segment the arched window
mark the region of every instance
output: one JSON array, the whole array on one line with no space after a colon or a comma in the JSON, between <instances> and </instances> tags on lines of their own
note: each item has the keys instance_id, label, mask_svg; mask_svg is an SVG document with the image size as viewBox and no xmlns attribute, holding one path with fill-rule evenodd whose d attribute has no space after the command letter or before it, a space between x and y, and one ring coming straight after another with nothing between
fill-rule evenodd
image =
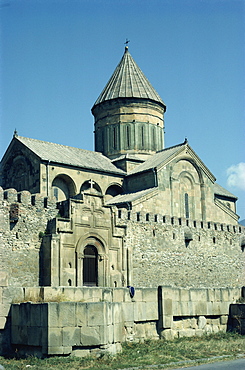
<instances>
[{"instance_id":1,"label":"arched window","mask_svg":"<svg viewBox=\"0 0 245 370\"><path fill-rule=\"evenodd\" d=\"M84 250L83 267L83 285L86 286L98 286L98 252L96 248L92 245L87 245Z\"/></svg>"}]
</instances>

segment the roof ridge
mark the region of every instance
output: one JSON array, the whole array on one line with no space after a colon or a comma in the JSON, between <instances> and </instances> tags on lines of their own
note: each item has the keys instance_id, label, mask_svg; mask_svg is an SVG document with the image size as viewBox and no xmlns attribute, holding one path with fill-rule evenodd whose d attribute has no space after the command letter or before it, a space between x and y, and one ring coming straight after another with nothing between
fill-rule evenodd
<instances>
[{"instance_id":1,"label":"roof ridge","mask_svg":"<svg viewBox=\"0 0 245 370\"><path fill-rule=\"evenodd\" d=\"M160 153L164 151L166 151L172 149L176 147L180 147L184 145L185 144L186 144L185 140L183 143L177 144L167 148L165 148L156 152L157 153L155 154Z\"/></svg>"},{"instance_id":2,"label":"roof ridge","mask_svg":"<svg viewBox=\"0 0 245 370\"><path fill-rule=\"evenodd\" d=\"M41 143L51 144L52 145L56 145L62 147L70 148L85 152L90 152L102 155L102 153L91 150L84 149L72 146L61 144L56 143L42 140L31 138L26 137L18 135L19 136L15 136L15 138L20 139L18 138L25 139Z\"/></svg>"}]
</instances>

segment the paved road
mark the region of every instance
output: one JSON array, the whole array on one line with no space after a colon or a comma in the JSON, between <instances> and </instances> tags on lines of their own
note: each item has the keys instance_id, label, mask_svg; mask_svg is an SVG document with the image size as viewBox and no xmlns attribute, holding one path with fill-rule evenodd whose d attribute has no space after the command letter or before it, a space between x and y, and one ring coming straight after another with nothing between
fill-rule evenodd
<instances>
[{"instance_id":1,"label":"paved road","mask_svg":"<svg viewBox=\"0 0 245 370\"><path fill-rule=\"evenodd\" d=\"M236 359L238 360L220 362L212 363L196 366L191 366L186 368L186 369L195 370L195 369L200 370L229 370L245 370L245 358L241 358L243 359ZM177 370L181 368L175 368L177 369L171 369L173 370Z\"/></svg>"}]
</instances>

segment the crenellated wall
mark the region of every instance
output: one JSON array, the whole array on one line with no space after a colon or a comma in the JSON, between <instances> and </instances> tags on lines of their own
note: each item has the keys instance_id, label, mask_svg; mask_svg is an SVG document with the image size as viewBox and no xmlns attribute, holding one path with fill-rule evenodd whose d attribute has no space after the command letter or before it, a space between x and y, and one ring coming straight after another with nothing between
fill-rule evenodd
<instances>
[{"instance_id":1,"label":"crenellated wall","mask_svg":"<svg viewBox=\"0 0 245 370\"><path fill-rule=\"evenodd\" d=\"M27 191L22 191L18 193L15 189L9 189L4 191L0 187L0 268L2 275L4 275L8 285L13 286L39 286L40 260L40 250L42 242L42 237L45 233L48 221L54 218L58 212L54 198L44 197L39 194L32 195Z\"/></svg>"},{"instance_id":2,"label":"crenellated wall","mask_svg":"<svg viewBox=\"0 0 245 370\"><path fill-rule=\"evenodd\" d=\"M198 221L187 219L140 212L136 213L125 210L115 210L115 224L127 227L125 242L125 247L129 251L131 271L131 284L142 287L146 286L151 287L167 284L180 287L230 287L243 286L245 279L245 228L240 225L231 225Z\"/></svg>"}]
</instances>

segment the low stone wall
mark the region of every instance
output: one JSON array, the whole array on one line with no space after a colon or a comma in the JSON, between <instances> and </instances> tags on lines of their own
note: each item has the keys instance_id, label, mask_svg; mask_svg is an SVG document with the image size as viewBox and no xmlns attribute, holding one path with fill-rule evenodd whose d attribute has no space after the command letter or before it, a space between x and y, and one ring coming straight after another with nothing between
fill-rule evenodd
<instances>
[{"instance_id":1,"label":"low stone wall","mask_svg":"<svg viewBox=\"0 0 245 370\"><path fill-rule=\"evenodd\" d=\"M241 298L241 288L216 288L198 289L176 288L163 286L158 288L140 288L135 290L135 296L131 297L128 288L109 288L41 287L2 289L4 297L11 296L21 303L13 303L11 310L6 311L6 320L4 330L0 331L0 339L5 332L5 338L10 338L10 327L12 350L19 353L39 356L72 354L81 356L100 351L107 351L114 353L120 351L122 342L128 341L137 342L146 340L163 338L170 340L176 337L189 336L199 336L205 333L214 333L227 330L230 305Z\"/></svg>"},{"instance_id":2,"label":"low stone wall","mask_svg":"<svg viewBox=\"0 0 245 370\"><path fill-rule=\"evenodd\" d=\"M160 336L166 339L171 339L184 336L199 336L205 333L216 333L220 331L226 331L228 320L230 304L236 302L241 295L241 289L237 288L216 288L190 289L166 287L159 287L159 326Z\"/></svg>"}]
</instances>

